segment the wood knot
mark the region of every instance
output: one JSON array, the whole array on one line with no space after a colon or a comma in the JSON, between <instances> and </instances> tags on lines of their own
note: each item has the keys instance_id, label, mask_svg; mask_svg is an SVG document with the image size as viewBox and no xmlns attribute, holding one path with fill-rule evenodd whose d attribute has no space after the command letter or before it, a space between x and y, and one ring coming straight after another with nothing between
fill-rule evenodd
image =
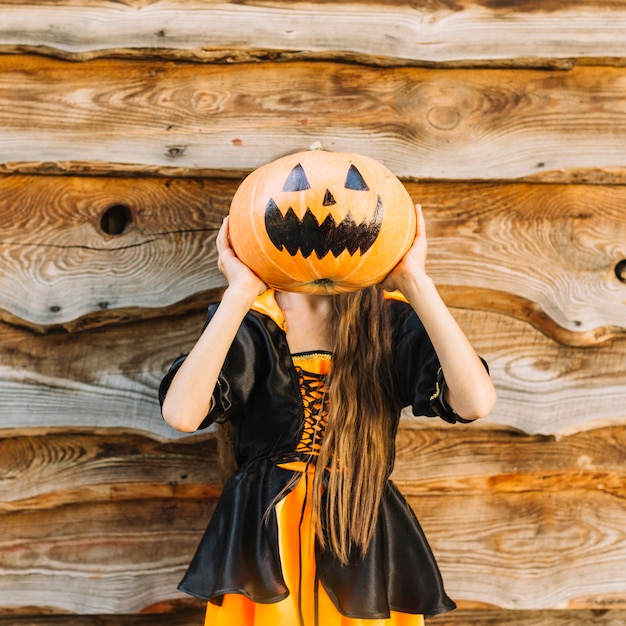
<instances>
[{"instance_id":1,"label":"wood knot","mask_svg":"<svg viewBox=\"0 0 626 626\"><path fill-rule=\"evenodd\" d=\"M170 158L177 158L183 156L188 146L168 146L165 155Z\"/></svg>"},{"instance_id":2,"label":"wood knot","mask_svg":"<svg viewBox=\"0 0 626 626\"><path fill-rule=\"evenodd\" d=\"M458 109L452 106L435 106L429 110L426 117L429 123L435 128L442 130L451 130L457 127L460 121L461 117Z\"/></svg>"},{"instance_id":3,"label":"wood knot","mask_svg":"<svg viewBox=\"0 0 626 626\"><path fill-rule=\"evenodd\" d=\"M132 213L129 207L122 205L113 205L104 212L101 217L100 224L102 231L109 235L121 235L132 221Z\"/></svg>"},{"instance_id":4,"label":"wood knot","mask_svg":"<svg viewBox=\"0 0 626 626\"><path fill-rule=\"evenodd\" d=\"M615 272L616 276L621 282L626 283L626 259L623 259L616 264L615 268Z\"/></svg>"}]
</instances>

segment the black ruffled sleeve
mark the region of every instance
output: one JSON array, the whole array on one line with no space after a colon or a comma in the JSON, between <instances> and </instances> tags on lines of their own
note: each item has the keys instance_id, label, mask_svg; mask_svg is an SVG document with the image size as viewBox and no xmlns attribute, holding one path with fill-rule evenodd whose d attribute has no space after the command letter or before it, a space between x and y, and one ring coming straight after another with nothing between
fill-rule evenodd
<instances>
[{"instance_id":1,"label":"black ruffled sleeve","mask_svg":"<svg viewBox=\"0 0 626 626\"><path fill-rule=\"evenodd\" d=\"M227 355L213 393L209 413L197 429L203 429L215 422L220 423L228 421L235 421L251 390L254 379L254 341L243 324ZM159 399L161 407L174 377L180 368L187 355L183 355L174 360L161 382L159 388ZM204 330L217 310L218 304L212 304L209 308L208 316L202 329Z\"/></svg>"},{"instance_id":2,"label":"black ruffled sleeve","mask_svg":"<svg viewBox=\"0 0 626 626\"><path fill-rule=\"evenodd\" d=\"M396 367L400 390L400 394L403 406L411 406L414 416L439 417L449 423L468 423L472 421L460 417L454 410L445 403L444 394L446 383L434 348L419 318L408 304L394 302L394 346ZM484 365L488 369L485 360Z\"/></svg>"}]
</instances>

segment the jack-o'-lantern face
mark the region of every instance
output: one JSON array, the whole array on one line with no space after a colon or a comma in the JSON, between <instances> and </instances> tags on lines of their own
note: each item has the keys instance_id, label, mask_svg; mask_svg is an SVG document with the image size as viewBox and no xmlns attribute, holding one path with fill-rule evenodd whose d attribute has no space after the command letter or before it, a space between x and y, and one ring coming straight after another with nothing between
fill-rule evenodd
<instances>
[{"instance_id":1,"label":"jack-o'-lantern face","mask_svg":"<svg viewBox=\"0 0 626 626\"><path fill-rule=\"evenodd\" d=\"M361 255L365 254L375 242L380 231L383 218L383 206L380 196L374 192L368 193L367 197L349 198L350 193L362 194L370 192L370 188L355 165L351 164L348 169L343 186L332 191L330 189L312 188L302 164L298 163L290 172L283 186L279 201L284 206L289 206L284 214L272 196L267 203L265 214L265 224L268 236L276 248L281 251L285 248L290 255L294 256L299 252L306 260L313 252L320 260L330 253L336 258L346 250L351 257L358 251ZM354 202L366 209L371 202L371 215L365 215L357 224L351 211ZM306 192L305 196L306 212L299 218L292 205L302 205L301 192ZM322 206L319 218L310 208ZM322 202L317 196L323 193ZM292 193L297 193L292 202ZM323 207L329 211L324 215ZM333 214L331 207L337 207Z\"/></svg>"},{"instance_id":2,"label":"jack-o'-lantern face","mask_svg":"<svg viewBox=\"0 0 626 626\"><path fill-rule=\"evenodd\" d=\"M281 290L328 294L359 289L381 281L410 247L415 235L415 214L411 198L399 180L378 162L360 155L319 151L310 151L286 156L256 170L242 184L233 198L230 213L230 234L233 247L238 256L270 286Z\"/></svg>"}]
</instances>

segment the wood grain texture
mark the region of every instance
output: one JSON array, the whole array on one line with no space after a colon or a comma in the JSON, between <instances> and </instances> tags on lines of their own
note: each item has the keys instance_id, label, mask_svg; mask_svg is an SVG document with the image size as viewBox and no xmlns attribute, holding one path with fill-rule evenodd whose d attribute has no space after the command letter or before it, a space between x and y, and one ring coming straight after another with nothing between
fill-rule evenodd
<instances>
[{"instance_id":1,"label":"wood grain texture","mask_svg":"<svg viewBox=\"0 0 626 626\"><path fill-rule=\"evenodd\" d=\"M159 318L150 321L117 325L74 334L58 333L43 335L5 324L0 324L2 358L0 362L0 427L4 429L43 428L116 428L147 433L165 439L179 437L179 433L167 425L160 416L157 394L159 382L173 360L189 350L199 335L206 313L201 311L184 317Z\"/></svg>"},{"instance_id":2,"label":"wood grain texture","mask_svg":"<svg viewBox=\"0 0 626 626\"><path fill-rule=\"evenodd\" d=\"M205 608L197 601L195 607L170 610L146 614L90 615L69 614L57 615L44 615L13 613L7 616L0 614L0 626L202 626L204 618Z\"/></svg>"},{"instance_id":3,"label":"wood grain texture","mask_svg":"<svg viewBox=\"0 0 626 626\"><path fill-rule=\"evenodd\" d=\"M153 179L18 176L0 178L0 260L3 270L0 276L1 315L10 321L26 323L35 328L70 326L74 329L81 327L80 318L88 314L95 318L90 324L104 318L110 323L137 316L137 309L144 309L143 316L157 316L165 308L177 302L198 308L197 294L205 295L224 282L216 267L215 236L234 190L217 181L185 179ZM129 210L128 222L119 234L109 234L101 222L113 207L125 207Z\"/></svg>"},{"instance_id":4,"label":"wood grain texture","mask_svg":"<svg viewBox=\"0 0 626 626\"><path fill-rule=\"evenodd\" d=\"M558 490L559 486L603 491L618 496L625 494L626 485L623 481L626 472L626 428L622 425L590 430L559 438L545 435L525 435L490 425L483 420L467 426L441 426L435 421L403 420L396 442L397 458L392 479L415 495L442 495L453 492L468 494L501 493L523 493L527 491Z\"/></svg>"},{"instance_id":5,"label":"wood grain texture","mask_svg":"<svg viewBox=\"0 0 626 626\"><path fill-rule=\"evenodd\" d=\"M25 434L0 438L0 490L2 494L1 513L44 510L78 502L100 502L158 498L207 499L217 497L221 491L221 478L218 471L215 435L196 436L179 441L159 442L147 436L110 429L98 432L81 430L72 431L56 430L37 435L37 429L28 429Z\"/></svg>"},{"instance_id":6,"label":"wood grain texture","mask_svg":"<svg viewBox=\"0 0 626 626\"><path fill-rule=\"evenodd\" d=\"M509 609L588 608L626 608L626 579L623 566L626 556L623 503L624 493L613 494L587 487L560 485L553 489L529 490L515 493L452 494L412 497L408 488L408 500L415 511L437 557L448 592L454 599Z\"/></svg>"},{"instance_id":7,"label":"wood grain texture","mask_svg":"<svg viewBox=\"0 0 626 626\"><path fill-rule=\"evenodd\" d=\"M440 564L448 592L458 601L510 609L603 608L626 608L626 545L623 521L623 502L626 492L624 445L625 427L608 428L563 439L517 437L511 432L484 432L475 426L459 432L449 429L439 433L412 433L404 428L400 438L401 465L397 474L398 485L407 496L423 527Z\"/></svg>"},{"instance_id":8,"label":"wood grain texture","mask_svg":"<svg viewBox=\"0 0 626 626\"><path fill-rule=\"evenodd\" d=\"M132 2L92 1L78 3L66 0L61 2L30 5L8 1L0 3L3 18L0 30L0 50L7 52L28 51L81 60L106 55L133 57L138 55L199 61L238 62L271 58L330 58L380 64L517 65L537 65L570 66L576 61L621 63L626 55L623 34L626 27L626 11L621 3L607 0L600 2L486 2L466 0L452 4L442 1L414 4L407 2L261 2L138 1Z\"/></svg>"},{"instance_id":9,"label":"wood grain texture","mask_svg":"<svg viewBox=\"0 0 626 626\"><path fill-rule=\"evenodd\" d=\"M438 626L599 626L622 626L626 621L626 611L622 610L598 609L584 610L512 611L493 609L462 609L429 619L429 625ZM45 615L24 615L14 614L8 617L0 615L0 626L200 626L204 618L204 609L199 607L180 610L171 613L140 615Z\"/></svg>"},{"instance_id":10,"label":"wood grain texture","mask_svg":"<svg viewBox=\"0 0 626 626\"><path fill-rule=\"evenodd\" d=\"M585 610L511 611L493 609L475 610L467 609L457 611L433 618L429 621L432 626L569 626L588 626L592 625L613 626L622 626L626 621L626 611L622 610L599 609Z\"/></svg>"},{"instance_id":11,"label":"wood grain texture","mask_svg":"<svg viewBox=\"0 0 626 626\"><path fill-rule=\"evenodd\" d=\"M15 176L0 177L0 318L43 331L61 327L71 330L199 308L211 297L217 297L225 281L216 268L214 237L240 181L236 180L53 176ZM429 244L428 269L449 305L499 312L529 323L557 341L572 346L594 345L626 335L626 278L620 269L626 261L626 217L622 208L626 200L626 188L620 186L535 184L406 183L409 194L424 206ZM109 208L119 206L128 207L130 221L121 234L107 234L101 223Z\"/></svg>"},{"instance_id":12,"label":"wood grain texture","mask_svg":"<svg viewBox=\"0 0 626 626\"><path fill-rule=\"evenodd\" d=\"M0 324L0 427L5 429L38 428L125 428L167 439L181 436L161 420L156 388L169 365L177 356L188 351L198 338L206 313L201 310L181 316L163 317L100 327L79 332L42 334L7 324ZM565 434L609 424L626 422L626 341L605 342L595 347L571 347L554 341L527 324L504 314L456 308L453 312L478 352L488 360L498 393L498 402L488 421L528 433Z\"/></svg>"},{"instance_id":13,"label":"wood grain texture","mask_svg":"<svg viewBox=\"0 0 626 626\"><path fill-rule=\"evenodd\" d=\"M176 588L197 545L198 539L212 514L214 501L149 497L144 499L138 494L136 500L113 500L109 502L91 502L79 501L42 510L24 510L1 514L3 535L0 539L0 564L3 574L0 590L0 608L9 611L36 606L43 610L62 611L91 614L108 613L133 613L167 599L182 597Z\"/></svg>"},{"instance_id":14,"label":"wood grain texture","mask_svg":"<svg viewBox=\"0 0 626 626\"><path fill-rule=\"evenodd\" d=\"M0 521L3 531L0 541L0 567L3 573L0 588L0 611L62 611L82 613L133 613L158 605L165 612L165 602L180 602L185 596L175 590L210 516L221 489L218 483L215 439L203 438L162 444L138 435L111 430L107 432L54 432L20 435L0 439L0 490L3 495L0 507Z\"/></svg>"},{"instance_id":15,"label":"wood grain texture","mask_svg":"<svg viewBox=\"0 0 626 626\"><path fill-rule=\"evenodd\" d=\"M626 340L603 343L596 347L579 347L565 346L548 338L529 325L502 315L475 312L464 309L451 309L478 352L487 359L498 394L497 405L486 421L507 425L530 434L568 434L578 430L610 424L623 424L626 417L626 383L624 365L626 361Z\"/></svg>"},{"instance_id":16,"label":"wood grain texture","mask_svg":"<svg viewBox=\"0 0 626 626\"><path fill-rule=\"evenodd\" d=\"M448 590L463 608L538 610L561 609L626 609L625 549L622 502L626 495L626 431L623 426L584 432L565 438L526 436L478 423L467 427L428 427L405 421L398 434L398 458L393 478L414 508L440 563ZM96 433L84 431L13 435L0 440L0 487L6 500L1 508L0 568L4 571L0 588L0 613L52 612L103 613L165 612L168 603L184 602L175 587L209 519L217 495L216 442L212 437L160 443L146 437L113 429ZM542 624L538 612L528 624Z\"/></svg>"},{"instance_id":17,"label":"wood grain texture","mask_svg":"<svg viewBox=\"0 0 626 626\"><path fill-rule=\"evenodd\" d=\"M624 188L607 186L526 184L504 185L458 183L443 185L408 185L412 198L424 206L429 244L429 271L450 304L461 307L494 310L528 322L556 340L571 345L592 345L617 337L624 337L626 332L626 281L620 269L626 256L626 218L623 211L626 195Z\"/></svg>"},{"instance_id":18,"label":"wood grain texture","mask_svg":"<svg viewBox=\"0 0 626 626\"><path fill-rule=\"evenodd\" d=\"M568 72L517 70L474 70L402 68L370 68L338 63L275 63L223 65L106 60L72 64L38 57L0 56L0 162L3 172L155 173L190 176L219 172L237 175L290 152L306 149L317 140L328 149L364 153L383 162L402 178L469 180L537 179L570 182L626 181L626 162L623 149L626 136L626 69L578 67Z\"/></svg>"}]
</instances>

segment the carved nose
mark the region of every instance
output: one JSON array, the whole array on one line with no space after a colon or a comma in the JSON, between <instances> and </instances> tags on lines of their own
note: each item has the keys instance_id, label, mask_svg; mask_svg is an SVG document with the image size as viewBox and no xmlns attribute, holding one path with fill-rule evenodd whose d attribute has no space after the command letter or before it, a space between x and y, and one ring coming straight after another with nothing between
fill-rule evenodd
<instances>
[{"instance_id":1,"label":"carved nose","mask_svg":"<svg viewBox=\"0 0 626 626\"><path fill-rule=\"evenodd\" d=\"M336 204L336 202L331 192L327 189L325 193L324 199L323 202L323 206L330 206Z\"/></svg>"}]
</instances>

